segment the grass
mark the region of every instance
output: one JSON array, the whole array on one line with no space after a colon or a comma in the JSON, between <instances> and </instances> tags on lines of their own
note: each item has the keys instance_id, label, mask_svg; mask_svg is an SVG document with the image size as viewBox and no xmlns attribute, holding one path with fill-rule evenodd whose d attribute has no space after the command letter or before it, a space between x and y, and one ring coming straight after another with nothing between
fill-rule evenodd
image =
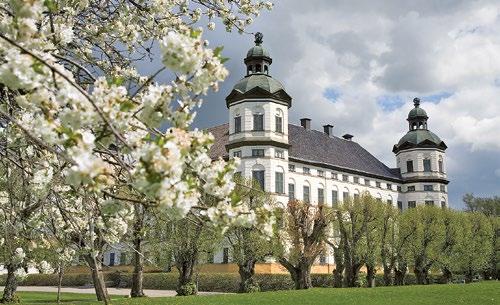
<instances>
[{"instance_id":1,"label":"grass","mask_svg":"<svg viewBox=\"0 0 500 305\"><path fill-rule=\"evenodd\" d=\"M495 281L470 284L435 285L423 286L382 287L372 289L360 288L345 289L323 288L317 288L304 291L289 291L267 292L252 294L234 294L207 296L129 299L121 297L113 297L112 304L119 305L223 305L228 304L260 305L303 304L301 305L324 304L346 305L359 304L382 305L392 304L419 305L437 304L441 305L470 304L478 305L483 304L500 304L500 282ZM54 304L55 293L46 293L19 292L23 304ZM93 295L73 294L63 294L64 304L98 304Z\"/></svg>"}]
</instances>

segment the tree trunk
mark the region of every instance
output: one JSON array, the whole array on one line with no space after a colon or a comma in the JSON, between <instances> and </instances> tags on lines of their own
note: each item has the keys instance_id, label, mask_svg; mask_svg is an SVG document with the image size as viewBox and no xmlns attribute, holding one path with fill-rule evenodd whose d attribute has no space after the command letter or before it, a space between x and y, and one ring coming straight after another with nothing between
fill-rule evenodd
<instances>
[{"instance_id":1,"label":"tree trunk","mask_svg":"<svg viewBox=\"0 0 500 305\"><path fill-rule=\"evenodd\" d=\"M95 257L91 254L86 254L85 258L91 270L92 278L94 287L96 292L96 296L98 300L104 302L105 305L109 304L110 300L106 286L102 269L102 263Z\"/></svg>"},{"instance_id":2,"label":"tree trunk","mask_svg":"<svg viewBox=\"0 0 500 305\"><path fill-rule=\"evenodd\" d=\"M368 288L372 288L375 287L375 277L376 269L374 265L368 264L366 265L367 271L366 279L367 281L367 286Z\"/></svg>"},{"instance_id":3,"label":"tree trunk","mask_svg":"<svg viewBox=\"0 0 500 305\"><path fill-rule=\"evenodd\" d=\"M59 305L60 302L61 289L63 277L64 272L64 268L62 264L59 264L58 273L58 281L57 294L57 298L56 300Z\"/></svg>"},{"instance_id":4,"label":"tree trunk","mask_svg":"<svg viewBox=\"0 0 500 305\"><path fill-rule=\"evenodd\" d=\"M7 266L7 272L8 270L7 277L5 282L5 286L3 296L1 300L1 303L18 303L19 301L17 298L16 293L18 282L15 275L15 272L19 266L10 264L8 265Z\"/></svg>"},{"instance_id":5,"label":"tree trunk","mask_svg":"<svg viewBox=\"0 0 500 305\"><path fill-rule=\"evenodd\" d=\"M474 274L473 270L470 268L468 268L465 273L465 283L472 283Z\"/></svg>"},{"instance_id":6,"label":"tree trunk","mask_svg":"<svg viewBox=\"0 0 500 305\"><path fill-rule=\"evenodd\" d=\"M193 281L193 277L195 265L196 265L197 255L188 255L189 258L176 262L176 266L178 270L179 274L178 282L177 293L180 296L196 295L198 291L197 290L197 285Z\"/></svg>"},{"instance_id":7,"label":"tree trunk","mask_svg":"<svg viewBox=\"0 0 500 305\"><path fill-rule=\"evenodd\" d=\"M335 269L333 271L334 287L337 288L342 288L343 284L343 278L344 268L345 270L343 255L342 251L340 247L334 249L334 251Z\"/></svg>"},{"instance_id":8,"label":"tree trunk","mask_svg":"<svg viewBox=\"0 0 500 305\"><path fill-rule=\"evenodd\" d=\"M426 269L414 267L414 272L416 277L416 281L418 285L424 285L429 283L428 278L428 273Z\"/></svg>"},{"instance_id":9,"label":"tree trunk","mask_svg":"<svg viewBox=\"0 0 500 305\"><path fill-rule=\"evenodd\" d=\"M407 265L406 263L402 263L397 265L399 266L397 267L395 267L394 270L394 284L398 286L402 286L405 285L405 279L407 271Z\"/></svg>"},{"instance_id":10,"label":"tree trunk","mask_svg":"<svg viewBox=\"0 0 500 305\"><path fill-rule=\"evenodd\" d=\"M359 272L361 265L356 263L355 263L351 265L347 264L346 269L345 281L345 285L348 287L358 287L359 285Z\"/></svg>"},{"instance_id":11,"label":"tree trunk","mask_svg":"<svg viewBox=\"0 0 500 305\"><path fill-rule=\"evenodd\" d=\"M238 264L240 277L239 292L242 293L255 292L259 290L259 288L254 281L253 277L255 273L255 260L251 259L249 259L242 263L243 264Z\"/></svg>"},{"instance_id":12,"label":"tree trunk","mask_svg":"<svg viewBox=\"0 0 500 305\"><path fill-rule=\"evenodd\" d=\"M443 267L442 270L443 275L443 279L444 283L449 284L451 282L452 278L452 272L447 267Z\"/></svg>"},{"instance_id":13,"label":"tree trunk","mask_svg":"<svg viewBox=\"0 0 500 305\"><path fill-rule=\"evenodd\" d=\"M309 263L307 259L303 258L299 259L297 266L292 265L289 261L284 258L280 258L279 261L289 272L292 278L296 290L312 288L312 283L310 275L310 271L312 263L313 262Z\"/></svg>"},{"instance_id":14,"label":"tree trunk","mask_svg":"<svg viewBox=\"0 0 500 305\"><path fill-rule=\"evenodd\" d=\"M132 277L131 297L144 297L145 295L143 289L143 273L144 267L143 246L143 241L141 237L136 235L136 237L134 240L134 269Z\"/></svg>"},{"instance_id":15,"label":"tree trunk","mask_svg":"<svg viewBox=\"0 0 500 305\"><path fill-rule=\"evenodd\" d=\"M392 268L384 264L383 272L383 276L384 284L385 286L389 286L393 285L393 279L392 272Z\"/></svg>"}]
</instances>

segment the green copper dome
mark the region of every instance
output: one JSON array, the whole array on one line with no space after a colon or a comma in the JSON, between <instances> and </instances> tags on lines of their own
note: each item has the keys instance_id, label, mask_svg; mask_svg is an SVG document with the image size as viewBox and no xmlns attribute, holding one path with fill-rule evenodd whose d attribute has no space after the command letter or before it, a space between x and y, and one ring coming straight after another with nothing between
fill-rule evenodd
<instances>
[{"instance_id":1,"label":"green copper dome","mask_svg":"<svg viewBox=\"0 0 500 305\"><path fill-rule=\"evenodd\" d=\"M445 143L434 133L426 129L418 129L414 130L411 130L407 132L394 147L392 151L396 153L401 150L414 148L419 147L428 147L439 148L445 150L447 147Z\"/></svg>"},{"instance_id":2,"label":"green copper dome","mask_svg":"<svg viewBox=\"0 0 500 305\"><path fill-rule=\"evenodd\" d=\"M238 91L243 94L257 87L265 90L270 93L274 93L285 89L281 83L270 76L265 74L252 74L241 79L238 83L236 83L233 89Z\"/></svg>"},{"instance_id":3,"label":"green copper dome","mask_svg":"<svg viewBox=\"0 0 500 305\"><path fill-rule=\"evenodd\" d=\"M268 51L261 45L256 45L249 49L249 50L247 53L247 58L254 57L270 57L270 55Z\"/></svg>"},{"instance_id":4,"label":"green copper dome","mask_svg":"<svg viewBox=\"0 0 500 305\"><path fill-rule=\"evenodd\" d=\"M409 112L408 116L408 120L410 120L418 118L428 118L427 114L425 110L419 107L415 107Z\"/></svg>"}]
</instances>

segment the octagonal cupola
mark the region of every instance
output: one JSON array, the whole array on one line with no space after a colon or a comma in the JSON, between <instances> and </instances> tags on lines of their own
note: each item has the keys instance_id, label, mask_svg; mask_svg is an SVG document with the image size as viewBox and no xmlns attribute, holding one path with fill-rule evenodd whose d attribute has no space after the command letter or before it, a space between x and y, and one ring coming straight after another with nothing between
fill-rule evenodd
<instances>
[{"instance_id":1,"label":"octagonal cupola","mask_svg":"<svg viewBox=\"0 0 500 305\"><path fill-rule=\"evenodd\" d=\"M258 31L255 35L255 46L250 48L244 61L244 62L247 67L247 75L254 74L264 74L269 75L269 68L272 63L272 59L270 56L268 51L262 46L263 40L263 34Z\"/></svg>"},{"instance_id":2,"label":"octagonal cupola","mask_svg":"<svg viewBox=\"0 0 500 305\"><path fill-rule=\"evenodd\" d=\"M420 99L417 97L413 99L414 107L409 113L408 116L407 120L409 123L409 130L422 129L427 129L427 123L428 117L426 111L420 107Z\"/></svg>"}]
</instances>

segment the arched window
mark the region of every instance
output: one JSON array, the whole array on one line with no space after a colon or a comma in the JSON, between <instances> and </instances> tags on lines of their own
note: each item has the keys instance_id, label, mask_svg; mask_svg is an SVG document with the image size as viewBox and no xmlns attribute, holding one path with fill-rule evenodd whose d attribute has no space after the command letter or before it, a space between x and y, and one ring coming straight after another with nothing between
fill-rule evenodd
<instances>
[{"instance_id":1,"label":"arched window","mask_svg":"<svg viewBox=\"0 0 500 305\"><path fill-rule=\"evenodd\" d=\"M344 202L349 200L350 198L350 194L348 188L344 188L343 193L343 197L342 199Z\"/></svg>"},{"instance_id":2,"label":"arched window","mask_svg":"<svg viewBox=\"0 0 500 305\"><path fill-rule=\"evenodd\" d=\"M296 198L295 181L294 179L289 179L288 184L288 196L290 201L295 200Z\"/></svg>"},{"instance_id":3,"label":"arched window","mask_svg":"<svg viewBox=\"0 0 500 305\"><path fill-rule=\"evenodd\" d=\"M262 72L262 68L261 64L256 64L255 72L258 73Z\"/></svg>"},{"instance_id":4,"label":"arched window","mask_svg":"<svg viewBox=\"0 0 500 305\"><path fill-rule=\"evenodd\" d=\"M256 131L263 131L264 129L264 111L262 107L258 107L254 109L253 114L253 130Z\"/></svg>"},{"instance_id":5,"label":"arched window","mask_svg":"<svg viewBox=\"0 0 500 305\"><path fill-rule=\"evenodd\" d=\"M264 65L264 72L267 74L269 74L268 67L268 65Z\"/></svg>"},{"instance_id":6,"label":"arched window","mask_svg":"<svg viewBox=\"0 0 500 305\"><path fill-rule=\"evenodd\" d=\"M279 194L283 194L285 193L284 186L284 171L283 167L279 166L276 168L275 175L275 192Z\"/></svg>"},{"instance_id":7,"label":"arched window","mask_svg":"<svg viewBox=\"0 0 500 305\"><path fill-rule=\"evenodd\" d=\"M310 198L311 200L310 193L310 189L311 191L310 184L307 180L305 181L304 182L302 195L304 204L305 203L310 203Z\"/></svg>"},{"instance_id":8,"label":"arched window","mask_svg":"<svg viewBox=\"0 0 500 305\"><path fill-rule=\"evenodd\" d=\"M234 133L240 133L242 130L242 120L239 109L236 109L234 116Z\"/></svg>"},{"instance_id":9,"label":"arched window","mask_svg":"<svg viewBox=\"0 0 500 305\"><path fill-rule=\"evenodd\" d=\"M248 65L250 66L247 66L247 75L248 75L252 74L253 70L253 66L252 65Z\"/></svg>"},{"instance_id":10,"label":"arched window","mask_svg":"<svg viewBox=\"0 0 500 305\"><path fill-rule=\"evenodd\" d=\"M265 190L265 168L264 166L260 164L257 164L252 167L252 178L255 185L256 183L256 186L261 188L261 190Z\"/></svg>"},{"instance_id":11,"label":"arched window","mask_svg":"<svg viewBox=\"0 0 500 305\"><path fill-rule=\"evenodd\" d=\"M278 133L283 133L283 113L281 109L278 109L275 116L275 131Z\"/></svg>"},{"instance_id":12,"label":"arched window","mask_svg":"<svg viewBox=\"0 0 500 305\"><path fill-rule=\"evenodd\" d=\"M337 205L339 200L338 193L338 187L334 185L333 187L332 185L332 207Z\"/></svg>"}]
</instances>

